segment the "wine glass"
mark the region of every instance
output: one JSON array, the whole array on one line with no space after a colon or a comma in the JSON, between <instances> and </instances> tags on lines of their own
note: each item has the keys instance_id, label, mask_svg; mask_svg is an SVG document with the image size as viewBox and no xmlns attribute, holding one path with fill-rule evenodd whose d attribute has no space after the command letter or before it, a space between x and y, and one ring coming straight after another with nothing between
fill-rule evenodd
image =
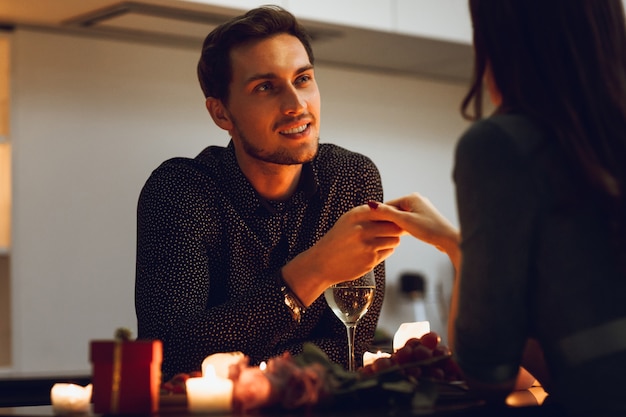
<instances>
[{"instance_id":1,"label":"wine glass","mask_svg":"<svg viewBox=\"0 0 626 417\"><path fill-rule=\"evenodd\" d=\"M330 286L325 290L324 295L327 303L337 317L343 322L347 329L348 345L348 353L349 371L355 371L355 364L354 343L357 323L367 312L374 298L375 288L375 278L374 271L372 270L356 280L343 282Z\"/></svg>"}]
</instances>

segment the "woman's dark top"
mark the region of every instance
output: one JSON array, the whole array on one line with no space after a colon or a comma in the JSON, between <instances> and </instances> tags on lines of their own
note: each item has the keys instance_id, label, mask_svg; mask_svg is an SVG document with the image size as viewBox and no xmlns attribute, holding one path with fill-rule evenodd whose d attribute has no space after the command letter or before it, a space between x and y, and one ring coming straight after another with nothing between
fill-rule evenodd
<instances>
[{"instance_id":1,"label":"woman's dark top","mask_svg":"<svg viewBox=\"0 0 626 417\"><path fill-rule=\"evenodd\" d=\"M465 373L475 379L492 383L507 381L516 376L526 338L537 338L542 348L554 383L549 389L551 401L563 404L572 411L600 415L600 410L615 410L626 415L626 276L620 264L626 253L618 251L611 229L610 219L595 193L584 185L577 171L568 165L553 136L524 117L517 115L496 115L473 125L462 137L457 147L454 175L462 237L462 268L459 313L455 326L455 355Z\"/></svg>"}]
</instances>

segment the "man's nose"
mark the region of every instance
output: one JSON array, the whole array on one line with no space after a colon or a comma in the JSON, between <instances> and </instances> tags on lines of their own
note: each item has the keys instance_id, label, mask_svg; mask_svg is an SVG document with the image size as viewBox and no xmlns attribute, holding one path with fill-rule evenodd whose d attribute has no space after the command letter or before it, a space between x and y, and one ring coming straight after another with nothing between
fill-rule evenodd
<instances>
[{"instance_id":1,"label":"man's nose","mask_svg":"<svg viewBox=\"0 0 626 417\"><path fill-rule=\"evenodd\" d=\"M301 114L305 110L306 106L306 102L303 96L303 92L298 89L294 86L290 86L284 90L282 101L282 110L284 114Z\"/></svg>"}]
</instances>

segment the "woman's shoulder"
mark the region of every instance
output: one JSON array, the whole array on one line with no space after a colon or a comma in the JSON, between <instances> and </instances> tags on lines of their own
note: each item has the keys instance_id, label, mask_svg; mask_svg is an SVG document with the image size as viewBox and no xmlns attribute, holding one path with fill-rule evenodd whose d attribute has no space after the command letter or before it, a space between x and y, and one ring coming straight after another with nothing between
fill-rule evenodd
<instances>
[{"instance_id":1,"label":"woman's shoulder","mask_svg":"<svg viewBox=\"0 0 626 417\"><path fill-rule=\"evenodd\" d=\"M463 134L456 145L455 156L456 161L465 160L472 160L482 164L488 163L490 159L499 165L505 160L521 162L533 158L542 153L549 145L548 135L545 130L537 123L525 116L516 114L499 114L478 121L471 125Z\"/></svg>"},{"instance_id":2,"label":"woman's shoulder","mask_svg":"<svg viewBox=\"0 0 626 417\"><path fill-rule=\"evenodd\" d=\"M525 116L510 114L503 114L489 117L476 122L469 127L460 138L455 148L455 171L466 172L479 170L489 173L497 172L501 174L508 172L516 172L531 166L530 160L540 154L547 144L545 131L537 124Z\"/></svg>"},{"instance_id":3,"label":"woman's shoulder","mask_svg":"<svg viewBox=\"0 0 626 417\"><path fill-rule=\"evenodd\" d=\"M524 115L516 114L499 114L483 119L472 124L461 137L458 144L459 147L486 147L491 148L494 146L513 146L520 152L524 154L530 153L545 142L546 132L540 125Z\"/></svg>"}]
</instances>

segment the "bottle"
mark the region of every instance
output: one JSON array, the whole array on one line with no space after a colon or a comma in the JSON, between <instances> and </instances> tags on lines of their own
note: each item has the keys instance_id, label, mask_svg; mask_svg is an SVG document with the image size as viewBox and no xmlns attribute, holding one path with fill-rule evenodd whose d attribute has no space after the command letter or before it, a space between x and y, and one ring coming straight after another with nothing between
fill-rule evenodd
<instances>
[{"instance_id":1,"label":"bottle","mask_svg":"<svg viewBox=\"0 0 626 417\"><path fill-rule=\"evenodd\" d=\"M401 293L408 297L413 302L415 321L427 321L424 298L425 300L425 278L420 272L405 272L400 277L400 289Z\"/></svg>"}]
</instances>

